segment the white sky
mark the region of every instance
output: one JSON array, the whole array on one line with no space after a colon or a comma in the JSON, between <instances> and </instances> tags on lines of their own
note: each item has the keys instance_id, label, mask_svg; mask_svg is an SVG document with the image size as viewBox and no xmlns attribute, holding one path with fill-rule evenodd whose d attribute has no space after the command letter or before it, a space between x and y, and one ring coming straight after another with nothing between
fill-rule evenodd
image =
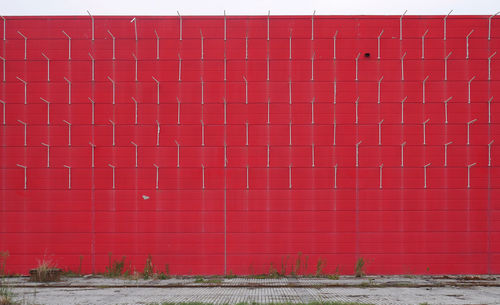
<instances>
[{"instance_id":1,"label":"white sky","mask_svg":"<svg viewBox=\"0 0 500 305\"><path fill-rule=\"evenodd\" d=\"M349 15L356 14L367 15L371 14L388 15L400 15L407 9L409 15L446 15L452 8L455 15L475 14L490 15L500 11L500 0L399 0L270 0L134 0L86 0L81 1L73 0L3 0L0 9L0 15L84 15L88 9L93 15L176 15L177 9L183 15L222 15L224 10L230 15L265 15L269 9L272 15L310 15L315 10L317 15Z\"/></svg>"}]
</instances>

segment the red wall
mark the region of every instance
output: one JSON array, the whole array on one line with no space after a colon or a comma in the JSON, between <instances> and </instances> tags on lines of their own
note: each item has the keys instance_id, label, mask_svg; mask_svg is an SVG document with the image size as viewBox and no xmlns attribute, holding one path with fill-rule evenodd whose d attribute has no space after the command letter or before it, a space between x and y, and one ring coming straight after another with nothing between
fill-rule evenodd
<instances>
[{"instance_id":1,"label":"red wall","mask_svg":"<svg viewBox=\"0 0 500 305\"><path fill-rule=\"evenodd\" d=\"M77 269L81 256L84 272L103 272L111 252L114 258L126 256L127 264L141 270L149 253L161 270L166 263L174 274L263 273L286 262L289 273L299 254L308 259L308 272L313 273L318 259L326 260L325 272L353 273L356 258L365 258L368 273L500 273L500 100L500 54L491 59L491 80L488 80L488 57L500 48L500 25L497 17L491 21L491 40L488 40L488 16L450 16L447 20L447 40L443 40L443 16L404 16L400 41L399 16L315 16L313 38L311 16L270 17L268 26L267 17L228 17L224 41L224 17L183 17L181 41L178 17L137 17L137 42L131 17L95 17L95 41L89 17L61 17L7 17L0 52L5 59L5 81L0 83L0 99L5 102L5 125L0 126L0 250L11 253L6 265L10 272L25 273L45 257L60 266ZM116 81L116 105L112 105L112 86L107 76ZM68 147L68 127L62 120L72 122L72 146ZM116 37L116 60L112 60L112 40L107 29ZM421 37L427 29L424 61L421 57ZM466 59L466 35L473 29L470 39L470 59ZM426 104L422 103L422 82L427 75ZM112 170L107 164L116 165L116 189L112 189ZM112 126L108 120L116 122L116 146L112 147ZM24 128L17 120L28 122L26 148L23 142ZM444 167L444 144L453 141L448 147L448 167ZM95 168L91 168L91 142L95 144ZM23 84L16 77L27 81L27 106L24 102ZM72 81L71 106L68 102L68 85L63 77ZM15 164L27 165L27 190L24 186L23 169ZM91 97L95 102L95 125L91 123ZM377 59L377 38L382 30L380 59ZM478 119L470 127L470 142L467 146L467 121ZM27 60L24 60L24 41L18 31L27 36ZM47 105L39 97L50 101L50 125L47 125ZM159 165L159 190L155 190L156 170L153 164ZM138 124L134 123L135 107L132 96L138 101ZM450 97L447 125L443 101ZM161 82L158 106L154 77ZM95 58L95 81L91 79L92 64L89 53ZM62 29L71 37L71 60L68 60L68 40ZM138 143L138 164L135 168L135 151L131 141ZM204 61L201 57L200 30L204 38ZM40 143L50 144L50 165L47 169L47 148ZM42 52L50 59L50 83L47 79L47 62ZM401 125L401 101L405 96L404 121ZM444 80L445 57L448 53L448 78ZM401 143L405 141L404 164L401 168ZM71 166L71 187L68 191L68 170L63 165ZM426 142L423 146L423 123L427 118ZM288 57L290 32L292 36L292 60ZM248 81L248 106L245 102L245 76ZM156 31L159 37L159 61L156 57ZM404 52L404 82L401 76L401 57ZM245 60L245 36L248 36L248 60ZM180 101L180 125L177 121L177 97ZM356 166L356 145L359 141L359 167ZM470 185L468 189L467 166L471 163ZM289 147L289 121L292 125L292 143ZM427 163L427 185L424 189L424 167ZM357 82L355 59L360 52ZM470 105L467 85L472 76ZM156 120L161 124L158 147ZM383 119L379 146L378 123ZM335 61L333 35L337 32ZM138 57L136 82L134 53ZM177 141L181 146L177 168ZM359 97L357 125L355 100ZM379 105L378 80L382 77ZM180 82L178 56L182 57ZM205 85L201 104L201 79ZM225 168L224 143L228 143ZM384 164L380 189L380 164ZM334 101L334 79L336 83L336 105ZM269 81L266 72L269 55ZM289 79L292 87L289 105ZM227 105L224 125L224 99ZM337 189L334 181L337 164ZM204 124L204 147L201 120ZM267 144L270 148L268 168Z\"/></svg>"}]
</instances>

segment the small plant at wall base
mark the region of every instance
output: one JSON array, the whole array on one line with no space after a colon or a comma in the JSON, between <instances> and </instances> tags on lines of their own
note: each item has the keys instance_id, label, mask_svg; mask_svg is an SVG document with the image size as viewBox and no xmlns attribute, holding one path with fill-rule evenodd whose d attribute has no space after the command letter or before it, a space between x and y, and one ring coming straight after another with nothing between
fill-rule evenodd
<instances>
[{"instance_id":1,"label":"small plant at wall base","mask_svg":"<svg viewBox=\"0 0 500 305\"><path fill-rule=\"evenodd\" d=\"M148 279L153 276L154 276L154 266L153 264L151 255L150 254L146 260L146 262L143 273L143 277L144 279Z\"/></svg>"},{"instance_id":2,"label":"small plant at wall base","mask_svg":"<svg viewBox=\"0 0 500 305\"><path fill-rule=\"evenodd\" d=\"M323 259L319 258L316 265L316 273L315 275L319 277L320 276L322 275L323 270L325 263L325 261Z\"/></svg>"},{"instance_id":3,"label":"small plant at wall base","mask_svg":"<svg viewBox=\"0 0 500 305\"><path fill-rule=\"evenodd\" d=\"M362 277L366 275L365 270L365 262L363 258L361 257L357 260L355 268L355 276L358 277Z\"/></svg>"},{"instance_id":4,"label":"small plant at wall base","mask_svg":"<svg viewBox=\"0 0 500 305\"><path fill-rule=\"evenodd\" d=\"M0 305L18 305L19 303L14 301L13 299L14 295L10 289L3 282L0 282Z\"/></svg>"},{"instance_id":5,"label":"small plant at wall base","mask_svg":"<svg viewBox=\"0 0 500 305\"><path fill-rule=\"evenodd\" d=\"M38 282L46 282L59 281L62 271L61 269L57 268L55 264L51 260L43 259L40 261L38 261L38 266L34 269L30 270L30 280Z\"/></svg>"},{"instance_id":6,"label":"small plant at wall base","mask_svg":"<svg viewBox=\"0 0 500 305\"><path fill-rule=\"evenodd\" d=\"M109 259L109 265L105 267L106 271L104 275L108 277L117 277L122 275L124 271L125 261L125 256L123 256L121 260L113 260L112 257L112 253L108 253Z\"/></svg>"}]
</instances>

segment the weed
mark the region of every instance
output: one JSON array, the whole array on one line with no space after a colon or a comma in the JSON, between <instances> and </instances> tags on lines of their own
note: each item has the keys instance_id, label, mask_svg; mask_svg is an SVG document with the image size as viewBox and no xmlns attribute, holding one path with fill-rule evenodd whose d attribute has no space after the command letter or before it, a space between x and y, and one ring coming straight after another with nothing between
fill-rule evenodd
<instances>
[{"instance_id":1,"label":"weed","mask_svg":"<svg viewBox=\"0 0 500 305\"><path fill-rule=\"evenodd\" d=\"M366 275L364 267L365 266L365 262L363 258L361 257L357 260L355 268L355 276L358 277L362 277Z\"/></svg>"},{"instance_id":2,"label":"weed","mask_svg":"<svg viewBox=\"0 0 500 305\"><path fill-rule=\"evenodd\" d=\"M319 276L323 275L322 274L325 263L325 261L323 259L319 258L316 265L316 274L314 275Z\"/></svg>"},{"instance_id":3,"label":"weed","mask_svg":"<svg viewBox=\"0 0 500 305\"><path fill-rule=\"evenodd\" d=\"M205 282L204 278L202 277L195 277L195 281L193 282L197 283L201 283Z\"/></svg>"},{"instance_id":4,"label":"weed","mask_svg":"<svg viewBox=\"0 0 500 305\"><path fill-rule=\"evenodd\" d=\"M149 255L146 261L146 262L143 273L143 277L144 279L148 279L153 276L154 276L154 266L153 264L151 255Z\"/></svg>"},{"instance_id":5,"label":"weed","mask_svg":"<svg viewBox=\"0 0 500 305\"><path fill-rule=\"evenodd\" d=\"M429 305L429 303L427 302L423 302L423 303L418 304L420 305Z\"/></svg>"},{"instance_id":6,"label":"weed","mask_svg":"<svg viewBox=\"0 0 500 305\"><path fill-rule=\"evenodd\" d=\"M225 278L235 278L238 277L234 274L233 274L232 270L229 270L229 273L225 275Z\"/></svg>"},{"instance_id":7,"label":"weed","mask_svg":"<svg viewBox=\"0 0 500 305\"><path fill-rule=\"evenodd\" d=\"M283 276L287 275L286 274L286 267L289 256L286 256L286 258L282 258L281 263L281 269L280 274Z\"/></svg>"},{"instance_id":8,"label":"weed","mask_svg":"<svg viewBox=\"0 0 500 305\"><path fill-rule=\"evenodd\" d=\"M104 275L108 277L116 277L121 276L124 272L125 260L125 256L123 256L121 260L113 260L112 257L112 253L108 253L109 259L109 265L105 267L106 271Z\"/></svg>"},{"instance_id":9,"label":"weed","mask_svg":"<svg viewBox=\"0 0 500 305\"><path fill-rule=\"evenodd\" d=\"M43 259L38 262L37 268L30 270L31 280L33 281L42 282L59 281L62 270L58 268L53 264L51 260Z\"/></svg>"},{"instance_id":10,"label":"weed","mask_svg":"<svg viewBox=\"0 0 500 305\"><path fill-rule=\"evenodd\" d=\"M6 276L7 275L6 268L6 262L9 256L9 252L7 251L0 251L0 277Z\"/></svg>"},{"instance_id":11,"label":"weed","mask_svg":"<svg viewBox=\"0 0 500 305\"><path fill-rule=\"evenodd\" d=\"M275 278L279 277L279 274L277 269L275 268L273 263L271 263L268 275L270 277Z\"/></svg>"},{"instance_id":12,"label":"weed","mask_svg":"<svg viewBox=\"0 0 500 305\"><path fill-rule=\"evenodd\" d=\"M84 256L82 255L80 255L79 258L79 265L78 274L81 275L82 275L82 264Z\"/></svg>"},{"instance_id":13,"label":"weed","mask_svg":"<svg viewBox=\"0 0 500 305\"><path fill-rule=\"evenodd\" d=\"M19 303L14 301L13 299L14 295L7 285L6 286L2 281L0 284L0 305L18 305Z\"/></svg>"},{"instance_id":14,"label":"weed","mask_svg":"<svg viewBox=\"0 0 500 305\"><path fill-rule=\"evenodd\" d=\"M300 273L301 265L301 257L302 255L299 251L297 258L296 263L295 261L295 266L292 266L291 276L296 276Z\"/></svg>"}]
</instances>

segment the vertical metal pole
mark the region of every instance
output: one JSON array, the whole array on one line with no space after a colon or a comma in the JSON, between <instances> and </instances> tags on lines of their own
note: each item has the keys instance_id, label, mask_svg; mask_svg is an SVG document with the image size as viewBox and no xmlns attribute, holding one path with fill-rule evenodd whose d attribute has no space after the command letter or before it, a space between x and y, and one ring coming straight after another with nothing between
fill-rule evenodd
<instances>
[{"instance_id":1,"label":"vertical metal pole","mask_svg":"<svg viewBox=\"0 0 500 305\"><path fill-rule=\"evenodd\" d=\"M334 169L334 188L337 189L337 176L338 164L335 164Z\"/></svg>"},{"instance_id":2,"label":"vertical metal pole","mask_svg":"<svg viewBox=\"0 0 500 305\"><path fill-rule=\"evenodd\" d=\"M490 168L492 163L491 161L492 157L491 159L491 147L494 141L493 139L489 144L488 142L488 165Z\"/></svg>"},{"instance_id":3,"label":"vertical metal pole","mask_svg":"<svg viewBox=\"0 0 500 305\"><path fill-rule=\"evenodd\" d=\"M202 163L202 189L205 189L205 167Z\"/></svg>"},{"instance_id":4,"label":"vertical metal pole","mask_svg":"<svg viewBox=\"0 0 500 305\"><path fill-rule=\"evenodd\" d=\"M469 57L469 39L470 35L474 32L474 29L472 29L466 37L466 58L468 61Z\"/></svg>"},{"instance_id":5,"label":"vertical metal pole","mask_svg":"<svg viewBox=\"0 0 500 305\"><path fill-rule=\"evenodd\" d=\"M115 166L110 164L107 165L112 168L112 188L114 191L115 187Z\"/></svg>"},{"instance_id":6,"label":"vertical metal pole","mask_svg":"<svg viewBox=\"0 0 500 305\"><path fill-rule=\"evenodd\" d=\"M93 56L89 53L88 54L91 59L91 73L92 81L96 80L95 79L94 75L95 73L95 60Z\"/></svg>"},{"instance_id":7,"label":"vertical metal pole","mask_svg":"<svg viewBox=\"0 0 500 305\"><path fill-rule=\"evenodd\" d=\"M135 125L139 124L138 123L138 104L137 100L133 97L130 98L133 100L133 101L135 105Z\"/></svg>"},{"instance_id":8,"label":"vertical metal pole","mask_svg":"<svg viewBox=\"0 0 500 305\"><path fill-rule=\"evenodd\" d=\"M423 145L426 145L426 125L430 120L430 118L428 119L427 120L423 122Z\"/></svg>"},{"instance_id":9,"label":"vertical metal pole","mask_svg":"<svg viewBox=\"0 0 500 305\"><path fill-rule=\"evenodd\" d=\"M289 168L289 189L293 188L292 187L292 178L291 167L292 167L290 163Z\"/></svg>"},{"instance_id":10,"label":"vertical metal pole","mask_svg":"<svg viewBox=\"0 0 500 305\"><path fill-rule=\"evenodd\" d=\"M109 120L109 121L112 125L112 146L115 146L115 123L113 121Z\"/></svg>"},{"instance_id":11,"label":"vertical metal pole","mask_svg":"<svg viewBox=\"0 0 500 305\"><path fill-rule=\"evenodd\" d=\"M227 23L226 16L226 12L224 9L224 41L226 41L227 37Z\"/></svg>"},{"instance_id":12,"label":"vertical metal pole","mask_svg":"<svg viewBox=\"0 0 500 305\"><path fill-rule=\"evenodd\" d=\"M401 59L401 80L404 81L404 59L407 53L406 51L402 56Z\"/></svg>"},{"instance_id":13,"label":"vertical metal pole","mask_svg":"<svg viewBox=\"0 0 500 305\"><path fill-rule=\"evenodd\" d=\"M290 119L289 126L289 146L292 146L292 122Z\"/></svg>"},{"instance_id":14,"label":"vertical metal pole","mask_svg":"<svg viewBox=\"0 0 500 305\"><path fill-rule=\"evenodd\" d=\"M27 58L27 37L24 35L19 31L16 32L23 37L24 41L24 60L28 59Z\"/></svg>"},{"instance_id":15,"label":"vertical metal pole","mask_svg":"<svg viewBox=\"0 0 500 305\"><path fill-rule=\"evenodd\" d=\"M227 154L227 144L225 140L224 143L224 167L226 168L228 163Z\"/></svg>"},{"instance_id":16,"label":"vertical metal pole","mask_svg":"<svg viewBox=\"0 0 500 305\"><path fill-rule=\"evenodd\" d=\"M248 146L248 140L249 128L248 121L245 122L246 130L246 144L244 145Z\"/></svg>"},{"instance_id":17,"label":"vertical metal pole","mask_svg":"<svg viewBox=\"0 0 500 305\"><path fill-rule=\"evenodd\" d=\"M270 122L270 98L268 98L267 109L267 123L269 126Z\"/></svg>"},{"instance_id":18,"label":"vertical metal pole","mask_svg":"<svg viewBox=\"0 0 500 305\"><path fill-rule=\"evenodd\" d=\"M378 124L379 142L378 144L380 147L381 143L382 136L381 133L381 126L384 120L383 118Z\"/></svg>"},{"instance_id":19,"label":"vertical metal pole","mask_svg":"<svg viewBox=\"0 0 500 305\"><path fill-rule=\"evenodd\" d=\"M204 82L202 77L201 79L201 105L205 104L204 103Z\"/></svg>"},{"instance_id":20,"label":"vertical metal pole","mask_svg":"<svg viewBox=\"0 0 500 305\"><path fill-rule=\"evenodd\" d=\"M159 167L155 164L152 165L156 168L156 188L158 191L159 187Z\"/></svg>"},{"instance_id":21,"label":"vertical metal pole","mask_svg":"<svg viewBox=\"0 0 500 305\"><path fill-rule=\"evenodd\" d=\"M132 55L135 61L135 80L137 83L138 79L138 60L135 54L133 52Z\"/></svg>"},{"instance_id":22,"label":"vertical metal pole","mask_svg":"<svg viewBox=\"0 0 500 305\"><path fill-rule=\"evenodd\" d=\"M96 146L93 143L89 142L89 144L91 147L91 167L94 168L94 155L95 151L94 151Z\"/></svg>"},{"instance_id":23,"label":"vertical metal pole","mask_svg":"<svg viewBox=\"0 0 500 305\"><path fill-rule=\"evenodd\" d=\"M45 99L40 97L41 100L47 104L47 125L50 125L50 102L46 100Z\"/></svg>"},{"instance_id":24,"label":"vertical metal pole","mask_svg":"<svg viewBox=\"0 0 500 305\"><path fill-rule=\"evenodd\" d=\"M400 20L400 40L402 40L403 33L402 24L402 20L404 16L407 12L407 10L405 10L405 12L401 15Z\"/></svg>"},{"instance_id":25,"label":"vertical metal pole","mask_svg":"<svg viewBox=\"0 0 500 305\"><path fill-rule=\"evenodd\" d=\"M498 12L494 14L488 18L488 40L491 40L491 22L492 18L499 14L500 12Z\"/></svg>"},{"instance_id":26,"label":"vertical metal pole","mask_svg":"<svg viewBox=\"0 0 500 305\"><path fill-rule=\"evenodd\" d=\"M406 145L406 141L405 140L402 144L401 142L401 166L403 169L404 165L404 146Z\"/></svg>"},{"instance_id":27,"label":"vertical metal pole","mask_svg":"<svg viewBox=\"0 0 500 305\"><path fill-rule=\"evenodd\" d=\"M6 60L5 58L0 56L1 61L2 59L3 65L3 76L2 78L4 83L6 80Z\"/></svg>"},{"instance_id":28,"label":"vertical metal pole","mask_svg":"<svg viewBox=\"0 0 500 305\"><path fill-rule=\"evenodd\" d=\"M43 57L47 60L47 82L50 82L50 60L43 52L41 53Z\"/></svg>"},{"instance_id":29,"label":"vertical metal pole","mask_svg":"<svg viewBox=\"0 0 500 305\"><path fill-rule=\"evenodd\" d=\"M62 32L68 39L68 60L71 60L71 38L63 29Z\"/></svg>"},{"instance_id":30,"label":"vertical metal pole","mask_svg":"<svg viewBox=\"0 0 500 305\"><path fill-rule=\"evenodd\" d=\"M359 99L359 95L355 101L355 124L358 124L358 109Z\"/></svg>"},{"instance_id":31,"label":"vertical metal pole","mask_svg":"<svg viewBox=\"0 0 500 305\"><path fill-rule=\"evenodd\" d=\"M447 24L446 22L448 17L452 12L454 10L450 10L450 11L444 18L444 29L443 38L446 42L447 36L447 31L446 33L447 28Z\"/></svg>"},{"instance_id":32,"label":"vertical metal pole","mask_svg":"<svg viewBox=\"0 0 500 305\"><path fill-rule=\"evenodd\" d=\"M92 41L94 41L94 18L87 9L87 12L89 15L91 19L91 23L92 37Z\"/></svg>"},{"instance_id":33,"label":"vertical metal pole","mask_svg":"<svg viewBox=\"0 0 500 305\"><path fill-rule=\"evenodd\" d=\"M447 106L448 102L453 98L451 97L450 97L444 101L445 111L445 124L448 124L448 110Z\"/></svg>"},{"instance_id":34,"label":"vertical metal pole","mask_svg":"<svg viewBox=\"0 0 500 305\"><path fill-rule=\"evenodd\" d=\"M289 89L288 87L289 91L289 103L291 106L292 102L292 91L291 87L292 89L291 77L289 77L289 87L288 85Z\"/></svg>"},{"instance_id":35,"label":"vertical metal pole","mask_svg":"<svg viewBox=\"0 0 500 305\"><path fill-rule=\"evenodd\" d=\"M16 78L24 84L24 104L27 105L27 82L20 78L16 76Z\"/></svg>"},{"instance_id":36,"label":"vertical metal pole","mask_svg":"<svg viewBox=\"0 0 500 305\"><path fill-rule=\"evenodd\" d=\"M224 81L228 80L227 79L227 70L226 72L227 65L226 50L225 48L224 51Z\"/></svg>"},{"instance_id":37,"label":"vertical metal pole","mask_svg":"<svg viewBox=\"0 0 500 305\"><path fill-rule=\"evenodd\" d=\"M205 139L204 132L204 124L202 119L201 121L201 126L202 128L201 132L202 130L201 138L202 142L201 145L204 146L205 146L205 144L204 137Z\"/></svg>"},{"instance_id":38,"label":"vertical metal pole","mask_svg":"<svg viewBox=\"0 0 500 305\"><path fill-rule=\"evenodd\" d=\"M471 83L475 78L475 76L473 76L468 82L468 102L470 105L471 101Z\"/></svg>"},{"instance_id":39,"label":"vertical metal pole","mask_svg":"<svg viewBox=\"0 0 500 305\"><path fill-rule=\"evenodd\" d=\"M379 188L382 189L382 174L383 164L384 163L380 164L379 169Z\"/></svg>"},{"instance_id":40,"label":"vertical metal pole","mask_svg":"<svg viewBox=\"0 0 500 305\"><path fill-rule=\"evenodd\" d=\"M181 74L182 60L180 56L180 54L178 54L178 60L179 58L178 65L178 76L179 76L178 80L181 81Z\"/></svg>"},{"instance_id":41,"label":"vertical metal pole","mask_svg":"<svg viewBox=\"0 0 500 305\"><path fill-rule=\"evenodd\" d=\"M448 59L452 53L452 51L450 51L450 53L444 58L445 64L445 69L444 80L447 81L447 68L448 64L447 63Z\"/></svg>"},{"instance_id":42,"label":"vertical metal pole","mask_svg":"<svg viewBox=\"0 0 500 305\"><path fill-rule=\"evenodd\" d=\"M108 76L108 78L107 76L108 80L112 83L112 102L114 106L115 104L115 81Z\"/></svg>"},{"instance_id":43,"label":"vertical metal pole","mask_svg":"<svg viewBox=\"0 0 500 305\"><path fill-rule=\"evenodd\" d=\"M115 54L115 36L109 31L111 30L107 30L107 31L111 37L112 39L112 60L115 60L116 59Z\"/></svg>"},{"instance_id":44,"label":"vertical metal pole","mask_svg":"<svg viewBox=\"0 0 500 305\"><path fill-rule=\"evenodd\" d=\"M248 104L248 84L247 80L245 76L243 76L243 78L245 82L245 104Z\"/></svg>"},{"instance_id":45,"label":"vertical metal pole","mask_svg":"<svg viewBox=\"0 0 500 305\"><path fill-rule=\"evenodd\" d=\"M179 12L178 10L177 13L179 17L179 38L181 42L182 40L182 17Z\"/></svg>"},{"instance_id":46,"label":"vertical metal pole","mask_svg":"<svg viewBox=\"0 0 500 305\"><path fill-rule=\"evenodd\" d=\"M314 104L315 98L313 98L311 104L311 124L314 125Z\"/></svg>"},{"instance_id":47,"label":"vertical metal pole","mask_svg":"<svg viewBox=\"0 0 500 305\"><path fill-rule=\"evenodd\" d=\"M138 146L135 142L131 141L130 143L134 145L135 149L135 166L137 169L138 165Z\"/></svg>"},{"instance_id":48,"label":"vertical metal pole","mask_svg":"<svg viewBox=\"0 0 500 305\"><path fill-rule=\"evenodd\" d=\"M267 168L269 168L270 162L270 146L271 145L267 144Z\"/></svg>"},{"instance_id":49,"label":"vertical metal pole","mask_svg":"<svg viewBox=\"0 0 500 305\"><path fill-rule=\"evenodd\" d=\"M381 37L384 31L383 29L382 29L377 39L377 59L380 60L380 53L381 53L380 49L381 41Z\"/></svg>"},{"instance_id":50,"label":"vertical metal pole","mask_svg":"<svg viewBox=\"0 0 500 305\"><path fill-rule=\"evenodd\" d=\"M447 167L447 151L448 145L452 144L453 142L451 141L449 142L444 144L444 167Z\"/></svg>"},{"instance_id":51,"label":"vertical metal pole","mask_svg":"<svg viewBox=\"0 0 500 305\"><path fill-rule=\"evenodd\" d=\"M245 60L248 60L248 35L246 35L245 38Z\"/></svg>"},{"instance_id":52,"label":"vertical metal pole","mask_svg":"<svg viewBox=\"0 0 500 305\"><path fill-rule=\"evenodd\" d=\"M249 167L247 163L246 168L246 188L248 191L249 187Z\"/></svg>"},{"instance_id":53,"label":"vertical metal pole","mask_svg":"<svg viewBox=\"0 0 500 305\"><path fill-rule=\"evenodd\" d=\"M472 163L474 164L470 164L467 166L468 170L468 179L467 188L470 188L470 172L471 168L477 164L478 163Z\"/></svg>"},{"instance_id":54,"label":"vertical metal pole","mask_svg":"<svg viewBox=\"0 0 500 305\"><path fill-rule=\"evenodd\" d=\"M67 165L63 165L64 167L68 169L68 189L71 189L71 167Z\"/></svg>"},{"instance_id":55,"label":"vertical metal pole","mask_svg":"<svg viewBox=\"0 0 500 305\"><path fill-rule=\"evenodd\" d=\"M271 80L270 79L270 61L269 54L267 54L267 66L266 64L267 70L267 81Z\"/></svg>"},{"instance_id":56,"label":"vertical metal pole","mask_svg":"<svg viewBox=\"0 0 500 305\"><path fill-rule=\"evenodd\" d=\"M429 164L424 165L424 188L427 188L427 174L426 176L427 171L427 167L431 165L431 163L427 163Z\"/></svg>"},{"instance_id":57,"label":"vertical metal pole","mask_svg":"<svg viewBox=\"0 0 500 305\"><path fill-rule=\"evenodd\" d=\"M180 125L180 101L178 97L176 97L177 101L178 108L177 111L177 125Z\"/></svg>"},{"instance_id":58,"label":"vertical metal pole","mask_svg":"<svg viewBox=\"0 0 500 305\"><path fill-rule=\"evenodd\" d=\"M336 60L336 40L338 32L338 30L336 30L335 35L333 37L333 59Z\"/></svg>"},{"instance_id":59,"label":"vertical metal pole","mask_svg":"<svg viewBox=\"0 0 500 305\"><path fill-rule=\"evenodd\" d=\"M70 80L68 78L64 77L64 79L68 84L68 104L71 105L71 85L72 85Z\"/></svg>"},{"instance_id":60,"label":"vertical metal pole","mask_svg":"<svg viewBox=\"0 0 500 305\"><path fill-rule=\"evenodd\" d=\"M382 77L378 80L378 104L380 104L381 100L381 81L383 80L384 76L380 76Z\"/></svg>"},{"instance_id":61,"label":"vertical metal pole","mask_svg":"<svg viewBox=\"0 0 500 305\"><path fill-rule=\"evenodd\" d=\"M316 10L314 10L313 13L311 20L311 40L314 40L314 19Z\"/></svg>"},{"instance_id":62,"label":"vertical metal pole","mask_svg":"<svg viewBox=\"0 0 500 305\"><path fill-rule=\"evenodd\" d=\"M156 38L156 59L159 60L160 44L159 36L158 35L156 29L154 31Z\"/></svg>"},{"instance_id":63,"label":"vertical metal pole","mask_svg":"<svg viewBox=\"0 0 500 305\"><path fill-rule=\"evenodd\" d=\"M422 94L422 99L424 105L425 103L425 84L429 77L429 74L423 81Z\"/></svg>"},{"instance_id":64,"label":"vertical metal pole","mask_svg":"<svg viewBox=\"0 0 500 305\"><path fill-rule=\"evenodd\" d=\"M3 39L5 42L6 38L6 18L4 16L0 16L2 18L3 22Z\"/></svg>"},{"instance_id":65,"label":"vertical metal pole","mask_svg":"<svg viewBox=\"0 0 500 305\"><path fill-rule=\"evenodd\" d=\"M129 22L134 23L134 28L135 38L136 42L138 40L137 29L137 21L135 17Z\"/></svg>"},{"instance_id":66,"label":"vertical metal pole","mask_svg":"<svg viewBox=\"0 0 500 305\"><path fill-rule=\"evenodd\" d=\"M422 55L421 57L423 61L425 58L425 37L429 31L429 29L427 29L424 34L423 34L421 38L422 44L422 52L421 50Z\"/></svg>"},{"instance_id":67,"label":"vertical metal pole","mask_svg":"<svg viewBox=\"0 0 500 305\"><path fill-rule=\"evenodd\" d=\"M51 167L50 166L50 145L42 142L41 145L42 145L46 147L47 147L47 168Z\"/></svg>"},{"instance_id":68,"label":"vertical metal pole","mask_svg":"<svg viewBox=\"0 0 500 305\"><path fill-rule=\"evenodd\" d=\"M488 80L491 80L491 60L494 55L496 55L497 52L495 51L493 54L488 57Z\"/></svg>"},{"instance_id":69,"label":"vertical metal pole","mask_svg":"<svg viewBox=\"0 0 500 305\"><path fill-rule=\"evenodd\" d=\"M358 61L361 53L358 53L355 59L355 80L358 81Z\"/></svg>"},{"instance_id":70,"label":"vertical metal pole","mask_svg":"<svg viewBox=\"0 0 500 305\"><path fill-rule=\"evenodd\" d=\"M292 60L292 31L290 28L289 43L289 60Z\"/></svg>"},{"instance_id":71,"label":"vertical metal pole","mask_svg":"<svg viewBox=\"0 0 500 305\"><path fill-rule=\"evenodd\" d=\"M161 104L160 103L160 83L153 75L152 78L156 83L157 91L157 105Z\"/></svg>"},{"instance_id":72,"label":"vertical metal pole","mask_svg":"<svg viewBox=\"0 0 500 305\"><path fill-rule=\"evenodd\" d=\"M270 19L269 21L270 17L270 11L268 11L267 22L267 41L269 41L269 31L270 25L269 23Z\"/></svg>"},{"instance_id":73,"label":"vertical metal pole","mask_svg":"<svg viewBox=\"0 0 500 305\"><path fill-rule=\"evenodd\" d=\"M2 115L3 119L2 120L4 126L6 123L5 118L5 114L6 108L5 109L6 104L5 101L0 100L0 102L2 105L3 110L2 111Z\"/></svg>"},{"instance_id":74,"label":"vertical metal pole","mask_svg":"<svg viewBox=\"0 0 500 305\"><path fill-rule=\"evenodd\" d=\"M71 146L71 125L73 125L69 122L65 120L62 121L68 125L68 146Z\"/></svg>"},{"instance_id":75,"label":"vertical metal pole","mask_svg":"<svg viewBox=\"0 0 500 305\"><path fill-rule=\"evenodd\" d=\"M407 95L401 102L401 124L404 124L404 103L407 99Z\"/></svg>"},{"instance_id":76,"label":"vertical metal pole","mask_svg":"<svg viewBox=\"0 0 500 305\"><path fill-rule=\"evenodd\" d=\"M23 165L19 164L15 164L19 167L23 168L24 172L24 188L26 191L27 187L27 167Z\"/></svg>"},{"instance_id":77,"label":"vertical metal pole","mask_svg":"<svg viewBox=\"0 0 500 305\"><path fill-rule=\"evenodd\" d=\"M312 159L312 166L314 169L315 165L315 155L314 144L313 142L311 147Z\"/></svg>"},{"instance_id":78,"label":"vertical metal pole","mask_svg":"<svg viewBox=\"0 0 500 305\"><path fill-rule=\"evenodd\" d=\"M174 140L177 146L177 168L181 167L180 166L180 144L176 141L178 140Z\"/></svg>"},{"instance_id":79,"label":"vertical metal pole","mask_svg":"<svg viewBox=\"0 0 500 305\"><path fill-rule=\"evenodd\" d=\"M156 145L159 146L160 134L160 122L159 124L158 120L156 120L157 128L157 141Z\"/></svg>"},{"instance_id":80,"label":"vertical metal pole","mask_svg":"<svg viewBox=\"0 0 500 305\"><path fill-rule=\"evenodd\" d=\"M359 167L359 147L362 142L363 141L358 141L360 142L356 143L356 167Z\"/></svg>"},{"instance_id":81,"label":"vertical metal pole","mask_svg":"<svg viewBox=\"0 0 500 305\"><path fill-rule=\"evenodd\" d=\"M91 110L92 120L92 124L93 126L95 122L94 117L95 119L95 103L89 96L88 98L91 103L91 107L92 108Z\"/></svg>"},{"instance_id":82,"label":"vertical metal pole","mask_svg":"<svg viewBox=\"0 0 500 305\"><path fill-rule=\"evenodd\" d=\"M227 123L227 105L225 97L223 98L224 110L224 125L228 124Z\"/></svg>"},{"instance_id":83,"label":"vertical metal pole","mask_svg":"<svg viewBox=\"0 0 500 305\"><path fill-rule=\"evenodd\" d=\"M491 124L491 103L493 99L493 95L488 101L488 123Z\"/></svg>"},{"instance_id":84,"label":"vertical metal pole","mask_svg":"<svg viewBox=\"0 0 500 305\"><path fill-rule=\"evenodd\" d=\"M470 125L477 121L477 119L474 119L468 122L467 123L467 145L470 145Z\"/></svg>"},{"instance_id":85,"label":"vertical metal pole","mask_svg":"<svg viewBox=\"0 0 500 305\"><path fill-rule=\"evenodd\" d=\"M204 40L203 35L201 30L200 29L201 43L201 61L205 60L204 59L204 43L203 45Z\"/></svg>"},{"instance_id":86,"label":"vertical metal pole","mask_svg":"<svg viewBox=\"0 0 500 305\"><path fill-rule=\"evenodd\" d=\"M23 124L24 128L24 145L26 148L27 144L27 123L20 120L16 120L20 123Z\"/></svg>"}]
</instances>

